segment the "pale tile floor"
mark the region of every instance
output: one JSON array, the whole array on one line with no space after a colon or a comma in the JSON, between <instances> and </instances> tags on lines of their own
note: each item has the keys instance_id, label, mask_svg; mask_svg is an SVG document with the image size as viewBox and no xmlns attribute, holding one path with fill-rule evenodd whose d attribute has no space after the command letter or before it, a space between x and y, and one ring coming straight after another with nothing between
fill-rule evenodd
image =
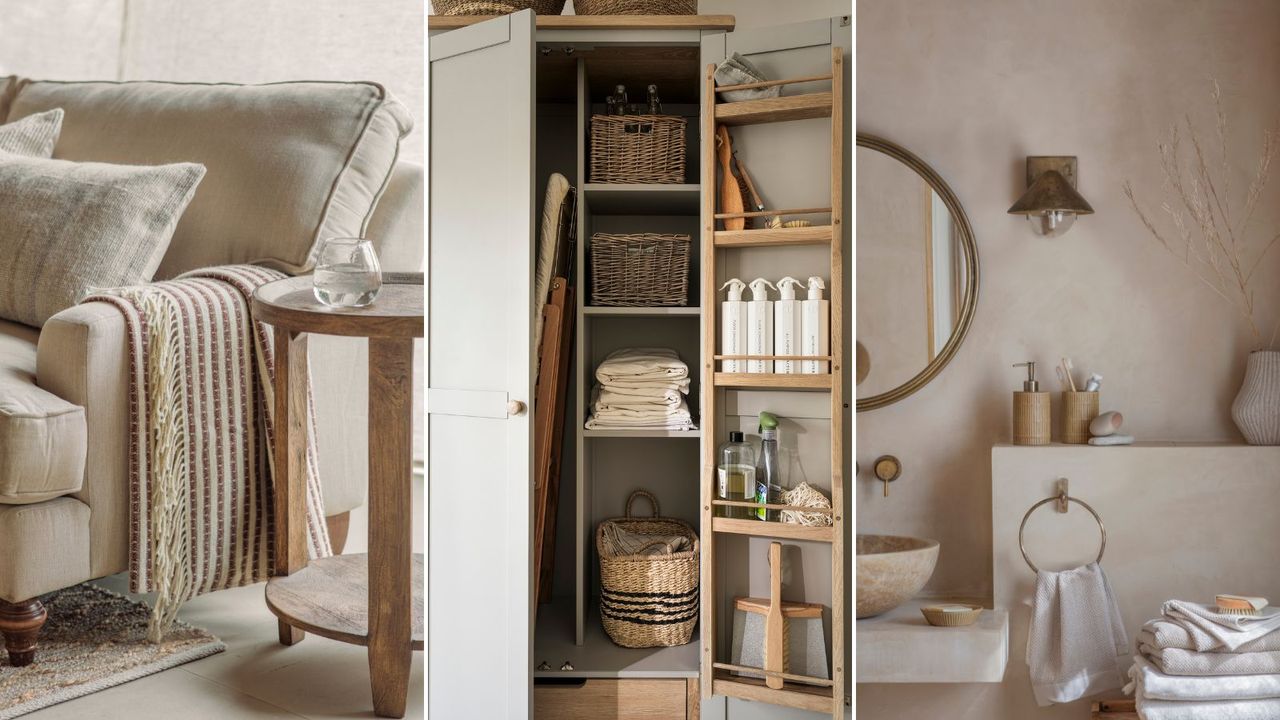
<instances>
[{"instance_id":1,"label":"pale tile floor","mask_svg":"<svg viewBox=\"0 0 1280 720\"><path fill-rule=\"evenodd\" d=\"M293 648L278 644L275 618L265 606L263 584L201 596L187 603L179 616L184 620L207 629L227 644L226 652L23 716L32 720L232 720L240 718L373 718L366 649L310 635ZM423 718L423 653L414 653L406 718ZM366 546L367 512L354 511L347 552L363 552ZM421 552L421 479L415 483L415 551ZM121 574L97 582L117 592L127 592L127 577Z\"/></svg>"}]
</instances>

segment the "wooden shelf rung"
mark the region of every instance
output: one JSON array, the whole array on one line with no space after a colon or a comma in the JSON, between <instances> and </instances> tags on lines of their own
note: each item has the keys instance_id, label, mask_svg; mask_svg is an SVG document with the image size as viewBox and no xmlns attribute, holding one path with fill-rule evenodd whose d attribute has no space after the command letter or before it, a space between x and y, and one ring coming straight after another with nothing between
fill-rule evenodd
<instances>
[{"instance_id":1,"label":"wooden shelf rung","mask_svg":"<svg viewBox=\"0 0 1280 720\"><path fill-rule=\"evenodd\" d=\"M809 512L823 514L834 514L834 508L808 507L768 503L759 503L748 501L737 501L714 499L712 505L719 506L736 507L763 508L771 510L785 510L801 512Z\"/></svg>"},{"instance_id":2,"label":"wooden shelf rung","mask_svg":"<svg viewBox=\"0 0 1280 720\"><path fill-rule=\"evenodd\" d=\"M730 676L725 670L717 670L713 678L712 689L714 694L762 702L823 713L830 713L833 709L833 688L811 686L795 683L785 683L783 689L775 690L767 687L763 679L735 676Z\"/></svg>"},{"instance_id":3,"label":"wooden shelf rung","mask_svg":"<svg viewBox=\"0 0 1280 720\"><path fill-rule=\"evenodd\" d=\"M831 543L834 537L834 530L832 526L815 527L781 522L715 517L712 521L712 532L747 535L754 536Z\"/></svg>"},{"instance_id":4,"label":"wooden shelf rung","mask_svg":"<svg viewBox=\"0 0 1280 720\"><path fill-rule=\"evenodd\" d=\"M827 117L831 117L834 99L832 92L821 92L772 98L715 104L714 112L715 122L724 125L745 125Z\"/></svg>"},{"instance_id":5,"label":"wooden shelf rung","mask_svg":"<svg viewBox=\"0 0 1280 720\"><path fill-rule=\"evenodd\" d=\"M711 663L714 668L734 672L756 673L765 676L775 676L780 677L784 680L819 687L833 687L833 681L829 679L771 671L756 667L744 666L718 662Z\"/></svg>"},{"instance_id":6,"label":"wooden shelf rung","mask_svg":"<svg viewBox=\"0 0 1280 720\"><path fill-rule=\"evenodd\" d=\"M833 235L831 225L818 225L816 226L771 228L724 231L714 231L713 236L713 244L717 247L749 247L772 246L817 245L830 245Z\"/></svg>"},{"instance_id":7,"label":"wooden shelf rung","mask_svg":"<svg viewBox=\"0 0 1280 720\"><path fill-rule=\"evenodd\" d=\"M811 361L830 361L833 357L829 355L715 355L712 359L719 360L785 360L802 361L806 360Z\"/></svg>"},{"instance_id":8,"label":"wooden shelf rung","mask_svg":"<svg viewBox=\"0 0 1280 720\"><path fill-rule=\"evenodd\" d=\"M749 83L716 87L716 92L720 93L732 91L762 88L793 84L828 81L832 80L832 74L793 78L778 80L771 80Z\"/></svg>"},{"instance_id":9,"label":"wooden shelf rung","mask_svg":"<svg viewBox=\"0 0 1280 720\"><path fill-rule=\"evenodd\" d=\"M832 377L830 373L814 374L741 373L733 373L715 372L713 378L714 387L753 389L792 390L808 390L815 391L830 390L832 386Z\"/></svg>"},{"instance_id":10,"label":"wooden shelf rung","mask_svg":"<svg viewBox=\"0 0 1280 720\"><path fill-rule=\"evenodd\" d=\"M811 207L807 208L749 211L735 213L716 213L714 217L719 220L726 219L768 217L786 215L827 214L831 213L832 207Z\"/></svg>"}]
</instances>

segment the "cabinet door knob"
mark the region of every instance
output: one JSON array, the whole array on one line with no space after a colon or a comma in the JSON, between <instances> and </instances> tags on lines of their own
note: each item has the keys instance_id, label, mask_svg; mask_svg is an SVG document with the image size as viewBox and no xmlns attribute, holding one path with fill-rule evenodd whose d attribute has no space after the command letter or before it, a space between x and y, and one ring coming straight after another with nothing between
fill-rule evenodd
<instances>
[{"instance_id":1,"label":"cabinet door knob","mask_svg":"<svg viewBox=\"0 0 1280 720\"><path fill-rule=\"evenodd\" d=\"M507 404L507 412L508 416L520 416L525 414L527 407L524 402L517 400L510 400Z\"/></svg>"}]
</instances>

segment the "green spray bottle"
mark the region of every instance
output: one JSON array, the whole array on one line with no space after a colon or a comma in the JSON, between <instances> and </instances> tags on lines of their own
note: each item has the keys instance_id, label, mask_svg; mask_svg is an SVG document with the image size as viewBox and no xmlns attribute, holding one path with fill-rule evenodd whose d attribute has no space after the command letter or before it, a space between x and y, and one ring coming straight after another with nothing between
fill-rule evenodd
<instances>
[{"instance_id":1,"label":"green spray bottle","mask_svg":"<svg viewBox=\"0 0 1280 720\"><path fill-rule=\"evenodd\" d=\"M769 412L759 412L759 430L762 440L761 451L757 461L755 477L755 493L754 502L759 503L780 503L782 489L778 453L778 418ZM761 507L754 510L756 519L767 521L777 521L777 511Z\"/></svg>"}]
</instances>

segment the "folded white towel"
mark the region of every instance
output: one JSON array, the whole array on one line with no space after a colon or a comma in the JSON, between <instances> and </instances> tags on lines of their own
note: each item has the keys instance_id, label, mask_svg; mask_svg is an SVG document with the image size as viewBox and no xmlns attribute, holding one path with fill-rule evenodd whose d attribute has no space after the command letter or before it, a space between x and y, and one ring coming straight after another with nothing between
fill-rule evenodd
<instances>
[{"instance_id":1,"label":"folded white towel","mask_svg":"<svg viewBox=\"0 0 1280 720\"><path fill-rule=\"evenodd\" d=\"M642 419L610 418L601 419L591 415L586 422L584 427L589 430L607 430L611 429L626 430L670 430L689 431L698 429L696 425L689 417L677 418L672 418L664 420Z\"/></svg>"},{"instance_id":2,"label":"folded white towel","mask_svg":"<svg viewBox=\"0 0 1280 720\"><path fill-rule=\"evenodd\" d=\"M1146 697L1152 699L1178 701L1200 701L1280 698L1280 674L1263 674L1209 677L1197 676L1174 676L1162 672L1144 657L1140 655L1134 658L1134 663L1129 672L1130 678L1136 683L1141 683Z\"/></svg>"},{"instance_id":3,"label":"folded white towel","mask_svg":"<svg viewBox=\"0 0 1280 720\"><path fill-rule=\"evenodd\" d=\"M1165 618L1188 627L1195 627L1212 637L1228 650L1235 650L1245 643L1256 640L1280 628L1280 608L1273 607L1265 608L1257 616L1230 615L1217 612L1216 607L1178 600L1171 600L1164 603L1162 613Z\"/></svg>"},{"instance_id":4,"label":"folded white towel","mask_svg":"<svg viewBox=\"0 0 1280 720\"><path fill-rule=\"evenodd\" d=\"M681 402L683 394L687 394L687 384L685 391L666 387L658 388L638 388L612 385L610 386L598 386L598 396L592 401L599 404L613 405L657 404L671 406L677 406Z\"/></svg>"},{"instance_id":5,"label":"folded white towel","mask_svg":"<svg viewBox=\"0 0 1280 720\"><path fill-rule=\"evenodd\" d=\"M1158 618L1144 623L1135 641L1159 649L1174 648L1204 652L1243 652L1276 651L1280 650L1280 632L1272 632L1238 646L1233 650L1227 648L1218 640L1195 625L1185 624L1162 618Z\"/></svg>"},{"instance_id":6,"label":"folded white towel","mask_svg":"<svg viewBox=\"0 0 1280 720\"><path fill-rule=\"evenodd\" d=\"M1271 674L1280 674L1280 651L1245 652L1202 652L1173 648L1160 649L1145 645L1139 644L1139 652L1164 673L1177 676L1225 676Z\"/></svg>"},{"instance_id":7,"label":"folded white towel","mask_svg":"<svg viewBox=\"0 0 1280 720\"><path fill-rule=\"evenodd\" d=\"M1064 572L1039 571L1037 578L1026 651L1026 658L1036 700L1041 706L1066 702L1123 685L1130 650L1117 605L1105 574L1096 562Z\"/></svg>"},{"instance_id":8,"label":"folded white towel","mask_svg":"<svg viewBox=\"0 0 1280 720\"><path fill-rule=\"evenodd\" d=\"M688 378L688 367L673 350L662 348L623 348L612 353L596 368L596 378L600 383L608 385L617 383L630 384L647 381L674 381Z\"/></svg>"},{"instance_id":9,"label":"folded white towel","mask_svg":"<svg viewBox=\"0 0 1280 720\"><path fill-rule=\"evenodd\" d=\"M654 404L650 405L606 405L601 403L593 396L592 413L598 419L614 418L625 419L642 419L665 420L691 417L691 412L687 402L682 399L679 404L672 406Z\"/></svg>"},{"instance_id":10,"label":"folded white towel","mask_svg":"<svg viewBox=\"0 0 1280 720\"><path fill-rule=\"evenodd\" d=\"M1274 720L1280 717L1280 699L1229 699L1194 701L1186 699L1171 700L1154 698L1149 695L1146 684L1148 677L1145 673L1131 671L1132 682L1125 689L1134 693L1138 715L1145 720ZM1227 678L1212 678L1221 683ZM1162 693L1165 686L1160 685Z\"/></svg>"}]
</instances>

